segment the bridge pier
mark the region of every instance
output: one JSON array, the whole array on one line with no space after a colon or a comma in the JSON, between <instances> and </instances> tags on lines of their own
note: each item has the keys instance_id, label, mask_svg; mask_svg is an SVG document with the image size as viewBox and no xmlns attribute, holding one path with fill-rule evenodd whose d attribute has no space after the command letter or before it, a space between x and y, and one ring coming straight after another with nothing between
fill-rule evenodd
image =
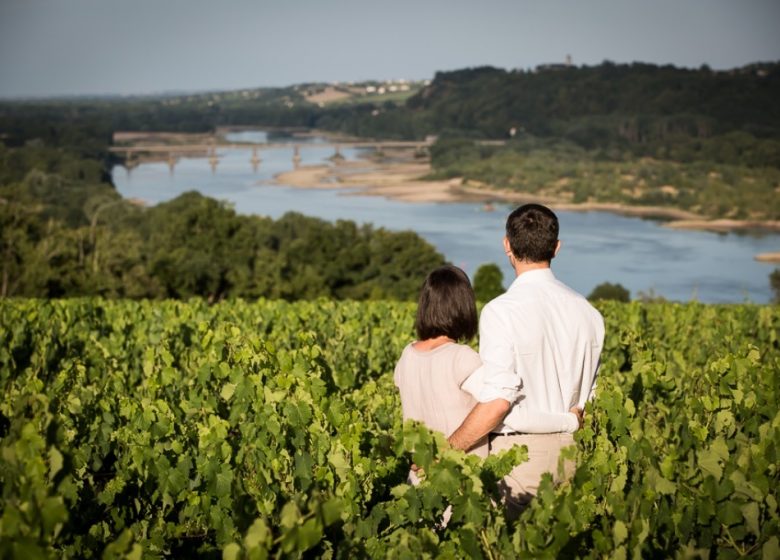
<instances>
[{"instance_id":1,"label":"bridge pier","mask_svg":"<svg viewBox=\"0 0 780 560\"><path fill-rule=\"evenodd\" d=\"M262 160L261 159L258 155L258 151L257 146L253 147L253 154L251 159L250 160L251 163L253 168L253 173L257 173L260 164Z\"/></svg>"},{"instance_id":2,"label":"bridge pier","mask_svg":"<svg viewBox=\"0 0 780 560\"><path fill-rule=\"evenodd\" d=\"M292 159L294 168L296 169L300 167L301 161L300 150L299 145L296 144L294 147L294 152L293 157Z\"/></svg>"},{"instance_id":3,"label":"bridge pier","mask_svg":"<svg viewBox=\"0 0 780 560\"><path fill-rule=\"evenodd\" d=\"M335 148L334 153L331 157L330 159L336 164L343 162L345 158L344 157L340 152L340 148L339 144L335 144Z\"/></svg>"},{"instance_id":4,"label":"bridge pier","mask_svg":"<svg viewBox=\"0 0 780 560\"><path fill-rule=\"evenodd\" d=\"M169 167L169 171L170 175L174 175L174 171L177 161L178 161L173 152L170 152L167 161Z\"/></svg>"},{"instance_id":5,"label":"bridge pier","mask_svg":"<svg viewBox=\"0 0 780 560\"><path fill-rule=\"evenodd\" d=\"M139 165L139 162L130 154L128 154L128 157L124 160L123 165L125 168L128 179L131 175L133 169Z\"/></svg>"},{"instance_id":6,"label":"bridge pier","mask_svg":"<svg viewBox=\"0 0 780 560\"><path fill-rule=\"evenodd\" d=\"M219 158L216 154L216 151L213 144L209 151L209 156L208 160L211 168L212 174L216 174L216 169L219 162Z\"/></svg>"}]
</instances>

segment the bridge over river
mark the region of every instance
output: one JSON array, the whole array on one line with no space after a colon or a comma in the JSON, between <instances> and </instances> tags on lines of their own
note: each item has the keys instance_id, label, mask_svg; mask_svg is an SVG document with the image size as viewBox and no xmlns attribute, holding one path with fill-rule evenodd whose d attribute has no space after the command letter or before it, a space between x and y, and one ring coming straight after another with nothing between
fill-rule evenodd
<instances>
[{"instance_id":1,"label":"bridge over river","mask_svg":"<svg viewBox=\"0 0 780 560\"><path fill-rule=\"evenodd\" d=\"M309 144L302 144L287 142L252 143L232 142L222 142L179 144L143 144L127 146L111 146L108 151L124 156L124 166L129 170L139 164L142 157L167 161L172 173L179 157L208 157L212 171L216 171L219 161L218 150L252 150L252 156L249 161L256 171L262 160L259 154L262 150L288 149L292 151L292 162L296 168L302 163L300 151L301 146L321 148L333 148L334 152L332 158L336 160L342 159L341 150L358 148L375 150L377 152L402 149L419 151L428 149L433 142L429 140L424 141L355 141L321 142ZM504 145L504 140L482 140L479 144L490 145Z\"/></svg>"},{"instance_id":2,"label":"bridge over river","mask_svg":"<svg viewBox=\"0 0 780 560\"><path fill-rule=\"evenodd\" d=\"M297 168L301 163L300 144L287 142L281 143L248 143L226 142L212 142L174 145L175 144L145 144L129 146L111 146L108 151L123 155L125 167L129 169L138 164L141 157L146 156L156 159L167 159L169 167L173 170L179 157L190 157L207 156L214 172L219 162L218 150L252 150L252 156L249 161L256 170L262 161L259 154L262 150L283 149L288 149L292 151L292 162ZM330 148L334 150L333 159L341 159L341 149L357 148L372 149L378 152L386 150L400 149L423 150L430 146L432 142L424 141L345 141L341 142L319 142L315 144L302 144L306 146L321 148Z\"/></svg>"}]
</instances>

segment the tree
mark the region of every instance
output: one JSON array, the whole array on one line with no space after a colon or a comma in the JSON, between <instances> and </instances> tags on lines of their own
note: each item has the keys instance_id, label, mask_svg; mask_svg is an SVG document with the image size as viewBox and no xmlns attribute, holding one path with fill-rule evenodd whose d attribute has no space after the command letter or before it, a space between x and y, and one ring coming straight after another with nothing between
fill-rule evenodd
<instances>
[{"instance_id":1,"label":"tree","mask_svg":"<svg viewBox=\"0 0 780 560\"><path fill-rule=\"evenodd\" d=\"M770 285L774 293L774 302L780 304L780 269L775 269L770 275Z\"/></svg>"},{"instance_id":2,"label":"tree","mask_svg":"<svg viewBox=\"0 0 780 560\"><path fill-rule=\"evenodd\" d=\"M504 292L503 281L503 274L500 268L494 263L481 265L477 270L474 277L474 290L477 301L484 302L488 302Z\"/></svg>"},{"instance_id":3,"label":"tree","mask_svg":"<svg viewBox=\"0 0 780 560\"><path fill-rule=\"evenodd\" d=\"M623 302L630 302L630 292L619 283L613 284L608 282L604 282L595 287L588 297L589 300L613 300Z\"/></svg>"},{"instance_id":4,"label":"tree","mask_svg":"<svg viewBox=\"0 0 780 560\"><path fill-rule=\"evenodd\" d=\"M213 301L223 298L230 290L227 275L230 270L246 259L246 255L237 254L232 239L241 221L233 210L223 203L194 192L187 192L170 201L158 205L148 211L145 227L150 231L146 242L151 273L159 282L168 297L185 298L199 296Z\"/></svg>"},{"instance_id":5,"label":"tree","mask_svg":"<svg viewBox=\"0 0 780 560\"><path fill-rule=\"evenodd\" d=\"M391 232L381 228L370 231L368 242L370 253L370 260L364 271L365 282L370 285L370 299L414 300L419 292L419 288L429 272L445 263L445 259L435 248L412 231Z\"/></svg>"},{"instance_id":6,"label":"tree","mask_svg":"<svg viewBox=\"0 0 780 560\"><path fill-rule=\"evenodd\" d=\"M25 286L22 280L26 266L28 266L44 225L39 217L40 211L39 205L25 205L4 196L4 192L0 189L0 298L15 295L43 295L38 293L24 293L24 289L30 286Z\"/></svg>"}]
</instances>

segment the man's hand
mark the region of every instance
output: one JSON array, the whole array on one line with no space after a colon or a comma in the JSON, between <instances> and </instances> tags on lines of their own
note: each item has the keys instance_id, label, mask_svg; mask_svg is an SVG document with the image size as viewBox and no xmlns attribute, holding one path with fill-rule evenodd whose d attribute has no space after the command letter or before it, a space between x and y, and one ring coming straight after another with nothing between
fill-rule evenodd
<instances>
[{"instance_id":1,"label":"man's hand","mask_svg":"<svg viewBox=\"0 0 780 560\"><path fill-rule=\"evenodd\" d=\"M460 427L448 438L450 445L454 448L466 451L470 449L483 437L498 426L511 408L510 402L499 398L486 403L478 403L464 420Z\"/></svg>"},{"instance_id":2,"label":"man's hand","mask_svg":"<svg viewBox=\"0 0 780 560\"><path fill-rule=\"evenodd\" d=\"M583 427L584 419L584 413L583 409L578 406L574 406L570 408L569 412L573 414L577 417L578 425L578 429L581 429Z\"/></svg>"}]
</instances>

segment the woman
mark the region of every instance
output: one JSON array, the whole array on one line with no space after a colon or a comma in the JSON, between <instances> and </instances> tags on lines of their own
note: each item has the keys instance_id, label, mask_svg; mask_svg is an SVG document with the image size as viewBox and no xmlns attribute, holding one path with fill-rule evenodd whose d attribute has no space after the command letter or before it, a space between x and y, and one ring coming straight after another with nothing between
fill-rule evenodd
<instances>
[{"instance_id":1,"label":"woman","mask_svg":"<svg viewBox=\"0 0 780 560\"><path fill-rule=\"evenodd\" d=\"M406 346L395 368L394 381L399 389L404 420L416 420L448 437L456 430L477 402L471 394L478 394L481 384L479 368L481 364L479 356L472 348L458 342L467 342L477 334L478 320L474 293L467 275L459 267L443 266L430 273L421 287L415 324L418 340ZM533 431L541 433L560 431L562 414L551 413L537 416ZM488 444L486 436L468 451L485 458L488 453ZM513 418L507 417L504 422L511 427ZM581 424L581 414L572 409Z\"/></svg>"},{"instance_id":2,"label":"woman","mask_svg":"<svg viewBox=\"0 0 780 560\"><path fill-rule=\"evenodd\" d=\"M420 291L415 327L418 340L406 346L395 368L394 380L400 392L404 420L412 419L423 423L429 428L448 436L455 431L476 403L474 397L461 389L461 385L481 364L478 354L467 345L457 343L471 340L477 334L478 322L474 293L467 276L462 270L453 266L444 266L435 270L428 275ZM487 456L487 437L469 451L483 457Z\"/></svg>"}]
</instances>

